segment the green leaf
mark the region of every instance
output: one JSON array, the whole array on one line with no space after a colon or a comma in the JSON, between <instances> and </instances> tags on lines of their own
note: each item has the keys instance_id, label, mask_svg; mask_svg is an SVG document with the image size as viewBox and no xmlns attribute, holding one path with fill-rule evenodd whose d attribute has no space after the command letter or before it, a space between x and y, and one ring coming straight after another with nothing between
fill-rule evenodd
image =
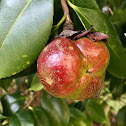
<instances>
[{"instance_id":1,"label":"green leaf","mask_svg":"<svg viewBox=\"0 0 126 126\"><path fill-rule=\"evenodd\" d=\"M116 8L119 8L124 0L114 0L114 5L115 3Z\"/></svg>"},{"instance_id":2,"label":"green leaf","mask_svg":"<svg viewBox=\"0 0 126 126\"><path fill-rule=\"evenodd\" d=\"M126 106L125 106L121 109L120 110L117 115L116 120L117 126L126 126Z\"/></svg>"},{"instance_id":3,"label":"green leaf","mask_svg":"<svg viewBox=\"0 0 126 126\"><path fill-rule=\"evenodd\" d=\"M65 125L67 125L67 124L69 120L69 115L70 117L69 113L69 109L66 103L63 99L59 99L59 98L52 97L52 103L53 107L60 118Z\"/></svg>"},{"instance_id":4,"label":"green leaf","mask_svg":"<svg viewBox=\"0 0 126 126\"><path fill-rule=\"evenodd\" d=\"M97 122L101 123L99 122L106 124L107 123L107 119L106 119L104 111L102 107L98 104L92 100L87 100L85 104L86 104L86 110L89 116L93 121Z\"/></svg>"},{"instance_id":5,"label":"green leaf","mask_svg":"<svg viewBox=\"0 0 126 126\"><path fill-rule=\"evenodd\" d=\"M115 29L109 19L105 14L100 11L92 9L86 8L82 8L78 7L73 4L68 0L69 5L74 9L77 14L83 25L86 29L90 29L88 28L93 24L95 30L106 34L110 35L110 39L108 39L108 43L107 46L109 50L110 54L110 63L108 67L108 71L113 75L119 78L126 78L126 64L125 66L126 60L126 55L124 51L123 47L121 43L118 35Z\"/></svg>"},{"instance_id":6,"label":"green leaf","mask_svg":"<svg viewBox=\"0 0 126 126\"><path fill-rule=\"evenodd\" d=\"M1 114L0 115L0 122L5 119L7 118L7 117Z\"/></svg>"},{"instance_id":7,"label":"green leaf","mask_svg":"<svg viewBox=\"0 0 126 126\"><path fill-rule=\"evenodd\" d=\"M25 110L21 110L21 109L13 115L10 119L9 126L34 126L34 122L33 118L29 112Z\"/></svg>"},{"instance_id":8,"label":"green leaf","mask_svg":"<svg viewBox=\"0 0 126 126\"><path fill-rule=\"evenodd\" d=\"M44 47L46 44L49 37L52 25L53 17L53 0L22 0L17 0L19 1L14 0L11 0L7 1L0 1L0 30L0 78L4 78L15 74L23 70L33 63L37 58L41 51Z\"/></svg>"},{"instance_id":9,"label":"green leaf","mask_svg":"<svg viewBox=\"0 0 126 126\"><path fill-rule=\"evenodd\" d=\"M126 26L126 10L120 9L116 9L116 11L115 9L111 18L111 20L115 27L120 37L120 39L124 47L126 48L126 36L125 38L124 34L126 31L125 32Z\"/></svg>"},{"instance_id":10,"label":"green leaf","mask_svg":"<svg viewBox=\"0 0 126 126\"><path fill-rule=\"evenodd\" d=\"M31 112L34 118L34 126L51 126L51 122L50 124L51 118L49 118L49 117L46 113L42 108L32 108L30 107Z\"/></svg>"},{"instance_id":11,"label":"green leaf","mask_svg":"<svg viewBox=\"0 0 126 126\"><path fill-rule=\"evenodd\" d=\"M103 1L99 0L96 0L97 3L100 9L102 9L106 4L107 0L101 0Z\"/></svg>"},{"instance_id":12,"label":"green leaf","mask_svg":"<svg viewBox=\"0 0 126 126\"><path fill-rule=\"evenodd\" d=\"M57 24L52 27L51 36L50 37L51 39L55 37L58 33L60 27L66 19L66 15L63 15L63 16Z\"/></svg>"},{"instance_id":13,"label":"green leaf","mask_svg":"<svg viewBox=\"0 0 126 126\"><path fill-rule=\"evenodd\" d=\"M75 31L84 30L84 28L81 23L81 22L75 12L71 9L70 12L71 10L70 15L71 13L71 18L74 24L74 29Z\"/></svg>"},{"instance_id":14,"label":"green leaf","mask_svg":"<svg viewBox=\"0 0 126 126\"><path fill-rule=\"evenodd\" d=\"M120 26L126 23L126 10L124 9L116 9L116 11L115 9L111 18L111 21L114 22L112 23Z\"/></svg>"},{"instance_id":15,"label":"green leaf","mask_svg":"<svg viewBox=\"0 0 126 126\"><path fill-rule=\"evenodd\" d=\"M4 89L6 92L7 90L10 85L12 81L12 78L6 78L4 79L0 79L0 87Z\"/></svg>"},{"instance_id":16,"label":"green leaf","mask_svg":"<svg viewBox=\"0 0 126 126\"><path fill-rule=\"evenodd\" d=\"M88 119L86 114L81 111L77 109L72 107L71 109L70 107L70 123L74 126L92 126L91 122L92 124L92 121Z\"/></svg>"},{"instance_id":17,"label":"green leaf","mask_svg":"<svg viewBox=\"0 0 126 126\"><path fill-rule=\"evenodd\" d=\"M24 104L25 98L26 97L19 95L15 94L13 95L7 95L2 99L3 109L4 115L9 116L10 116L19 110L20 107Z\"/></svg>"},{"instance_id":18,"label":"green leaf","mask_svg":"<svg viewBox=\"0 0 126 126\"><path fill-rule=\"evenodd\" d=\"M40 81L38 77L38 74L36 73L33 78L31 85L32 86L28 89L31 90L38 91L44 88Z\"/></svg>"},{"instance_id":19,"label":"green leaf","mask_svg":"<svg viewBox=\"0 0 126 126\"><path fill-rule=\"evenodd\" d=\"M85 108L85 104L81 101L77 102L74 106L76 108L82 111L84 111Z\"/></svg>"},{"instance_id":20,"label":"green leaf","mask_svg":"<svg viewBox=\"0 0 126 126\"><path fill-rule=\"evenodd\" d=\"M125 80L123 79L118 78L111 76L111 80L109 89L110 89L111 94L112 93L114 99L115 99L119 98L122 94L123 92L124 84Z\"/></svg>"},{"instance_id":21,"label":"green leaf","mask_svg":"<svg viewBox=\"0 0 126 126\"><path fill-rule=\"evenodd\" d=\"M53 19L54 19L53 25L57 25L57 24L64 14L63 15L63 11L60 0L54 0L54 15Z\"/></svg>"},{"instance_id":22,"label":"green leaf","mask_svg":"<svg viewBox=\"0 0 126 126\"><path fill-rule=\"evenodd\" d=\"M126 0L124 0L121 5L121 8L124 9L126 8Z\"/></svg>"},{"instance_id":23,"label":"green leaf","mask_svg":"<svg viewBox=\"0 0 126 126\"><path fill-rule=\"evenodd\" d=\"M78 0L80 1L76 0L71 0L73 4L79 7L80 7L84 8L82 7L87 8L98 10L99 10L99 8L95 0Z\"/></svg>"},{"instance_id":24,"label":"green leaf","mask_svg":"<svg viewBox=\"0 0 126 126\"><path fill-rule=\"evenodd\" d=\"M38 72L37 71L36 67L37 65L36 61L28 67L22 71L10 77L12 78L16 78L30 75L31 74Z\"/></svg>"},{"instance_id":25,"label":"green leaf","mask_svg":"<svg viewBox=\"0 0 126 126\"><path fill-rule=\"evenodd\" d=\"M57 99L53 97L54 98L48 98L45 92L44 91L44 95L42 97L41 102L41 106L46 112L51 119L51 122L52 126L57 126L55 125L60 126L66 126L68 122L69 118L69 110L67 105L63 99Z\"/></svg>"}]
</instances>

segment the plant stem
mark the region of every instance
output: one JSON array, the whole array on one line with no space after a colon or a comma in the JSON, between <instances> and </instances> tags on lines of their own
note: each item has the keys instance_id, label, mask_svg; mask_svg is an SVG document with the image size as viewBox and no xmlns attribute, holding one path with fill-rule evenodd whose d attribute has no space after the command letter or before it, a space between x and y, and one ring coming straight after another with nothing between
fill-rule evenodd
<instances>
[{"instance_id":1,"label":"plant stem","mask_svg":"<svg viewBox=\"0 0 126 126\"><path fill-rule=\"evenodd\" d=\"M58 22L56 26L55 24L52 28L51 36L52 38L58 34L58 30L60 26L66 19L66 15L63 15L63 16L59 22Z\"/></svg>"},{"instance_id":2,"label":"plant stem","mask_svg":"<svg viewBox=\"0 0 126 126\"><path fill-rule=\"evenodd\" d=\"M64 14L65 16L66 14L66 19L63 30L73 30L74 29L72 20L71 20L68 7L66 1L67 0L60 0L61 2L62 7Z\"/></svg>"},{"instance_id":3,"label":"plant stem","mask_svg":"<svg viewBox=\"0 0 126 126\"><path fill-rule=\"evenodd\" d=\"M66 19L66 15L63 15L63 16L59 22L57 24L58 28Z\"/></svg>"}]
</instances>

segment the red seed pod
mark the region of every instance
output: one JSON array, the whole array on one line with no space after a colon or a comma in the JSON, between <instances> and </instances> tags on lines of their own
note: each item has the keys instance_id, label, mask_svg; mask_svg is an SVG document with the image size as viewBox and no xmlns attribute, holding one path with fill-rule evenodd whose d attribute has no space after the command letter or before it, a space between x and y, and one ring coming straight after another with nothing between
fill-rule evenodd
<instances>
[{"instance_id":1,"label":"red seed pod","mask_svg":"<svg viewBox=\"0 0 126 126\"><path fill-rule=\"evenodd\" d=\"M45 90L55 97L71 99L83 100L84 99L97 96L99 92L100 89L101 91L101 82L103 86L104 85L104 81L106 69L109 63L110 57L109 52L105 44L99 41L100 42L93 42L85 37L79 39L78 40L72 41L70 39L64 38L57 38L47 45L41 53L38 59L37 64L37 68L38 76L41 82L44 86Z\"/></svg>"}]
</instances>

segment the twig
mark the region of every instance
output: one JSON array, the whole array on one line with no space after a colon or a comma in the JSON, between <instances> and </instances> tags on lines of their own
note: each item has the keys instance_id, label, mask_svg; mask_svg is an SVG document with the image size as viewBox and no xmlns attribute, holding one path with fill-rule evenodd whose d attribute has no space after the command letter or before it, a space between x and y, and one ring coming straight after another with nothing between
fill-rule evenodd
<instances>
[{"instance_id":1,"label":"twig","mask_svg":"<svg viewBox=\"0 0 126 126\"><path fill-rule=\"evenodd\" d=\"M66 14L66 21L64 25L64 29L62 30L73 30L74 28L73 27L73 23L70 17L69 10L67 5L66 0L60 0L61 2L62 7L64 14L65 16Z\"/></svg>"},{"instance_id":2,"label":"twig","mask_svg":"<svg viewBox=\"0 0 126 126\"><path fill-rule=\"evenodd\" d=\"M109 6L108 9L111 14L112 16L113 14L113 12L111 8Z\"/></svg>"},{"instance_id":3,"label":"twig","mask_svg":"<svg viewBox=\"0 0 126 126\"><path fill-rule=\"evenodd\" d=\"M37 97L38 93L36 93L32 98L23 108L24 109L25 109L31 104L33 100Z\"/></svg>"}]
</instances>

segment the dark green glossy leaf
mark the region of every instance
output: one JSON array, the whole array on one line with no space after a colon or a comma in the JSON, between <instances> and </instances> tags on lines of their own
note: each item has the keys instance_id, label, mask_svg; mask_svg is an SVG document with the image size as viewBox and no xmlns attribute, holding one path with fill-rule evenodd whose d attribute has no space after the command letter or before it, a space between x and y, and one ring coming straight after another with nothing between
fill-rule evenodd
<instances>
[{"instance_id":1,"label":"dark green glossy leaf","mask_svg":"<svg viewBox=\"0 0 126 126\"><path fill-rule=\"evenodd\" d=\"M70 108L70 123L74 126L92 126L91 122L92 124L92 121L87 118L86 114L79 110L75 108Z\"/></svg>"},{"instance_id":2,"label":"dark green glossy leaf","mask_svg":"<svg viewBox=\"0 0 126 126\"><path fill-rule=\"evenodd\" d=\"M110 89L111 94L112 93L114 99L118 98L122 95L123 91L124 85L125 80L123 79L118 78L111 76L111 80L109 89Z\"/></svg>"},{"instance_id":3,"label":"dark green glossy leaf","mask_svg":"<svg viewBox=\"0 0 126 126\"><path fill-rule=\"evenodd\" d=\"M117 115L116 120L117 126L126 126L126 106L125 106L121 109L120 110Z\"/></svg>"},{"instance_id":4,"label":"dark green glossy leaf","mask_svg":"<svg viewBox=\"0 0 126 126\"><path fill-rule=\"evenodd\" d=\"M52 99L52 103L53 107L60 118L64 124L64 125L68 125L67 124L69 120L69 110L67 105L65 101L62 99L57 98L53 97Z\"/></svg>"},{"instance_id":5,"label":"dark green glossy leaf","mask_svg":"<svg viewBox=\"0 0 126 126\"><path fill-rule=\"evenodd\" d=\"M34 62L34 63L22 71L16 74L11 76L12 77L3 78L5 79L12 78L10 79L20 78L21 77L30 75L36 73L37 71L36 66L37 68L37 62ZM2 79L1 78L1 80L2 80Z\"/></svg>"},{"instance_id":6,"label":"dark green glossy leaf","mask_svg":"<svg viewBox=\"0 0 126 126\"><path fill-rule=\"evenodd\" d=\"M17 0L19 1L13 0L8 0L10 1L3 0L5 1L0 1L0 9L1 7L0 14L0 43L0 78L4 78L15 74L23 70L33 63L37 58L41 51L44 47L46 44L50 34L53 18L53 0L22 0Z\"/></svg>"},{"instance_id":7,"label":"dark green glossy leaf","mask_svg":"<svg viewBox=\"0 0 126 126\"><path fill-rule=\"evenodd\" d=\"M38 76L37 72L34 76L30 87L29 90L39 91L39 90L43 89L43 86L40 81L38 77Z\"/></svg>"},{"instance_id":8,"label":"dark green glossy leaf","mask_svg":"<svg viewBox=\"0 0 126 126\"><path fill-rule=\"evenodd\" d=\"M32 108L30 107L31 112L34 118L34 126L51 126L51 122L50 124L51 120L51 119L42 108Z\"/></svg>"},{"instance_id":9,"label":"dark green glossy leaf","mask_svg":"<svg viewBox=\"0 0 126 126\"><path fill-rule=\"evenodd\" d=\"M73 4L79 7L85 8L96 9L94 10L99 10L99 8L95 0L71 0Z\"/></svg>"},{"instance_id":10,"label":"dark green glossy leaf","mask_svg":"<svg viewBox=\"0 0 126 126\"><path fill-rule=\"evenodd\" d=\"M19 110L20 107L24 104L25 98L24 96L13 94L15 95L6 95L2 100L3 108L4 112L3 110L4 114L5 115L10 116Z\"/></svg>"},{"instance_id":11,"label":"dark green glossy leaf","mask_svg":"<svg viewBox=\"0 0 126 126\"><path fill-rule=\"evenodd\" d=\"M29 112L25 110L21 110L21 109L13 115L10 120L9 125L10 126L34 126L34 122L33 118Z\"/></svg>"},{"instance_id":12,"label":"dark green glossy leaf","mask_svg":"<svg viewBox=\"0 0 126 126\"><path fill-rule=\"evenodd\" d=\"M0 87L4 89L6 92L7 90L10 85L12 81L12 78L6 78L4 79L0 79Z\"/></svg>"},{"instance_id":13,"label":"dark green glossy leaf","mask_svg":"<svg viewBox=\"0 0 126 126\"><path fill-rule=\"evenodd\" d=\"M101 123L99 122L106 124L107 123L107 119L106 119L104 111L102 107L98 104L92 100L87 100L85 104L86 104L86 110L89 116L93 121L97 122Z\"/></svg>"},{"instance_id":14,"label":"dark green glossy leaf","mask_svg":"<svg viewBox=\"0 0 126 126\"><path fill-rule=\"evenodd\" d=\"M115 11L114 9L113 16L111 17L111 21L114 22L112 23L120 26L126 23L126 10L124 9L116 9Z\"/></svg>"},{"instance_id":15,"label":"dark green glossy leaf","mask_svg":"<svg viewBox=\"0 0 126 126\"><path fill-rule=\"evenodd\" d=\"M107 46L109 50L110 54L110 63L108 67L108 71L113 75L119 78L126 78L126 64L125 66L126 60L126 53L125 55L124 50L119 38L119 37L115 29L111 23L109 19L105 14L100 11L87 8L82 8L78 7L73 4L68 0L69 5L74 9L81 21L83 25L86 29L90 29L88 28L93 24L95 30L110 35L110 39L108 39L108 43Z\"/></svg>"},{"instance_id":16,"label":"dark green glossy leaf","mask_svg":"<svg viewBox=\"0 0 126 126\"><path fill-rule=\"evenodd\" d=\"M41 107L45 110L48 115L49 117L50 115L51 121L52 126L57 126L55 125L60 126L66 126L68 122L69 118L69 110L67 105L63 99L57 99L53 97L54 98L48 98L46 94L44 92L44 96L43 94L41 102Z\"/></svg>"},{"instance_id":17,"label":"dark green glossy leaf","mask_svg":"<svg viewBox=\"0 0 126 126\"><path fill-rule=\"evenodd\" d=\"M116 9L115 11L114 9L113 16L112 15L111 20L113 23L120 37L120 39L124 47L126 48L126 36L125 38L124 33L126 33L126 10L120 9Z\"/></svg>"},{"instance_id":18,"label":"dark green glossy leaf","mask_svg":"<svg viewBox=\"0 0 126 126\"><path fill-rule=\"evenodd\" d=\"M103 1L99 0L96 0L97 3L100 9L102 9L106 4L107 0L101 0Z\"/></svg>"},{"instance_id":19,"label":"dark green glossy leaf","mask_svg":"<svg viewBox=\"0 0 126 126\"><path fill-rule=\"evenodd\" d=\"M10 77L12 78L16 78L30 75L31 74L38 72L37 71L36 66L37 68L37 63L35 61L34 63L22 71Z\"/></svg>"},{"instance_id":20,"label":"dark green glossy leaf","mask_svg":"<svg viewBox=\"0 0 126 126\"><path fill-rule=\"evenodd\" d=\"M71 9L70 10L71 18L74 24L74 30L77 31L82 30L83 32L84 28L81 22L75 12Z\"/></svg>"}]
</instances>

